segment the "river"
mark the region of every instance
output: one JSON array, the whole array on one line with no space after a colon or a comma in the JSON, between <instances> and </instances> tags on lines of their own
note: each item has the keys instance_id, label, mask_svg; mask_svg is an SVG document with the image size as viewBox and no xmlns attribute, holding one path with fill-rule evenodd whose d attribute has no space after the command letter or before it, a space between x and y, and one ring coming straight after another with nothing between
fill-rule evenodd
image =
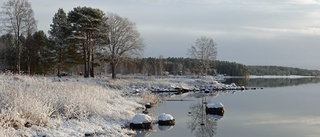
<instances>
[{"instance_id":1,"label":"river","mask_svg":"<svg viewBox=\"0 0 320 137\"><path fill-rule=\"evenodd\" d=\"M234 83L248 87L259 87L253 91L253 89L241 91L229 91L209 93L202 97L198 94L189 93L186 97L176 97L177 101L167 101L158 105L153 108L152 112L155 116L164 113L170 114L176 119L176 124L172 127L159 127L156 124L151 131L136 135L140 137L199 137L261 137L318 137L320 134L320 84L320 79L309 78L289 79L291 78L273 79L260 79L227 79L224 83ZM221 102L224 106L225 112L222 117L212 117L202 113L202 102Z\"/></svg>"}]
</instances>

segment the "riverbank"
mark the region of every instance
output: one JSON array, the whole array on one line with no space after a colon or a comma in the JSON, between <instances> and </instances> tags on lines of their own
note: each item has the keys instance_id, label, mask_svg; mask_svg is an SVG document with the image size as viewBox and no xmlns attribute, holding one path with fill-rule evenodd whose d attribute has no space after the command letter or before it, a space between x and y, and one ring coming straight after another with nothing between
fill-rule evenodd
<instances>
[{"instance_id":1,"label":"riverbank","mask_svg":"<svg viewBox=\"0 0 320 137\"><path fill-rule=\"evenodd\" d=\"M27 76L7 74L0 74L0 136L52 136L56 137L69 136L111 136L120 137L132 136L135 132L127 128L130 121L135 114L142 112L146 103L156 104L160 99L152 93L150 89L158 88L161 89L173 87L193 88L197 85L212 84L220 84L212 77L196 78L192 79L180 78L157 78L149 77L141 79L139 78L125 78L113 80L108 77L96 78L64 77L60 78L55 77Z\"/></svg>"},{"instance_id":2,"label":"riverbank","mask_svg":"<svg viewBox=\"0 0 320 137\"><path fill-rule=\"evenodd\" d=\"M124 95L127 89L121 87L126 87L127 82L125 84L120 81L115 81L103 79L66 78L35 77L15 75L0 74L0 132L0 136L47 136L51 137L74 136L88 136L92 135L107 136L129 136L135 133L131 130L124 128L128 122L136 113L136 108L142 107L145 101L153 98L147 95L133 96L128 96Z\"/></svg>"}]
</instances>

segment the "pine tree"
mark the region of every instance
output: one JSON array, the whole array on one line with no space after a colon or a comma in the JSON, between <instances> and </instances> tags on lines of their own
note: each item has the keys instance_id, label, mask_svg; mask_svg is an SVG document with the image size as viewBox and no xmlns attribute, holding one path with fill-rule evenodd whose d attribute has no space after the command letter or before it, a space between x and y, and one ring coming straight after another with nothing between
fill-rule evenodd
<instances>
[{"instance_id":1,"label":"pine tree","mask_svg":"<svg viewBox=\"0 0 320 137\"><path fill-rule=\"evenodd\" d=\"M0 38L0 49L1 69L4 71L11 70L11 71L15 69L16 60L16 56L17 56L15 51L16 51L14 44L14 37L13 35L8 33L9 34L3 35Z\"/></svg>"},{"instance_id":2,"label":"pine tree","mask_svg":"<svg viewBox=\"0 0 320 137\"><path fill-rule=\"evenodd\" d=\"M57 69L57 75L59 76L61 75L61 71L63 68L63 66L67 66L68 61L70 57L68 54L69 53L73 51L69 51L69 50L73 49L69 47L68 42L66 38L71 35L70 27L70 23L67 20L67 16L65 12L61 7L56 14L54 16L52 22L53 22L50 26L49 34L50 34L49 38L50 44L50 52L51 50L52 59Z\"/></svg>"},{"instance_id":3,"label":"pine tree","mask_svg":"<svg viewBox=\"0 0 320 137\"><path fill-rule=\"evenodd\" d=\"M44 50L47 46L48 40L46 34L42 31L38 31L34 33L32 37L33 37L34 45L33 44L34 50L32 51L34 58L33 68L34 70L34 74L45 74L45 69L49 67L48 64L45 65L47 57L44 51Z\"/></svg>"},{"instance_id":4,"label":"pine tree","mask_svg":"<svg viewBox=\"0 0 320 137\"><path fill-rule=\"evenodd\" d=\"M96 9L88 7L77 7L68 13L68 17L67 18L71 25L72 29L72 34L68 39L78 43L82 48L83 57L84 69L84 77L90 77L88 76L94 77L94 54L95 48L99 34L99 27L101 26L103 18L104 18L104 12L99 9Z\"/></svg>"}]
</instances>

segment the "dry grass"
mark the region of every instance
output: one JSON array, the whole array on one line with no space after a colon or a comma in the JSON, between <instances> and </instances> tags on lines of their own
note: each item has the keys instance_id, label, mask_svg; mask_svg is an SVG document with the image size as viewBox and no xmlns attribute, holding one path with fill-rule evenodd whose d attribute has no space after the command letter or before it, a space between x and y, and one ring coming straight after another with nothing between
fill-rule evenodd
<instances>
[{"instance_id":1,"label":"dry grass","mask_svg":"<svg viewBox=\"0 0 320 137\"><path fill-rule=\"evenodd\" d=\"M51 128L57 126L56 119L67 121L72 119L81 120L96 116L101 116L108 120L118 115L120 120L130 119L134 115L133 110L140 105L129 100L123 98L119 92L108 88L100 84L84 82L56 82L49 78L43 77L36 77L12 75L0 74L0 127L7 129L13 128L17 130L29 125L32 125Z\"/></svg>"}]
</instances>

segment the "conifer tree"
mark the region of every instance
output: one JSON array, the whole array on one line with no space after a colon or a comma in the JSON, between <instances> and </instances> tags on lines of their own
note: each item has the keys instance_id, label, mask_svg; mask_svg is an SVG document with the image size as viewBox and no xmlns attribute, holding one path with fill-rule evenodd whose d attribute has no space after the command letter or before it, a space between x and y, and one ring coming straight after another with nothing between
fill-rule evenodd
<instances>
[{"instance_id":1,"label":"conifer tree","mask_svg":"<svg viewBox=\"0 0 320 137\"><path fill-rule=\"evenodd\" d=\"M57 71L57 75L59 76L62 74L60 74L62 69L67 66L68 60L70 60L70 57L68 53L72 52L67 50L71 50L68 42L66 38L71 35L70 27L70 23L67 20L67 16L65 12L62 8L59 8L57 14L56 12L52 20L52 24L50 24L50 28L49 33L50 34L49 38L51 51L51 55L53 55L53 57Z\"/></svg>"},{"instance_id":2,"label":"conifer tree","mask_svg":"<svg viewBox=\"0 0 320 137\"><path fill-rule=\"evenodd\" d=\"M70 40L76 42L78 42L78 45L81 45L82 49L83 56L84 70L84 77L90 77L88 76L94 77L94 55L95 47L97 43L97 40L99 36L100 27L104 18L104 12L99 9L95 9L90 7L77 7L73 9L73 10L69 12L67 18L70 23L72 30L72 35L67 38Z\"/></svg>"},{"instance_id":3,"label":"conifer tree","mask_svg":"<svg viewBox=\"0 0 320 137\"><path fill-rule=\"evenodd\" d=\"M37 25L36 27L37 22L34 17L34 13L32 9L31 4L27 1L29 0L8 0L8 1L4 3L2 7L1 6L2 10L1 20L3 24L3 30L14 35L15 45L15 51L17 56L15 60L16 64L15 63L16 67L14 68L16 72L20 73L21 59L22 47L22 43L20 37L22 36L26 36L28 33L31 34L35 31L36 31Z\"/></svg>"}]
</instances>

